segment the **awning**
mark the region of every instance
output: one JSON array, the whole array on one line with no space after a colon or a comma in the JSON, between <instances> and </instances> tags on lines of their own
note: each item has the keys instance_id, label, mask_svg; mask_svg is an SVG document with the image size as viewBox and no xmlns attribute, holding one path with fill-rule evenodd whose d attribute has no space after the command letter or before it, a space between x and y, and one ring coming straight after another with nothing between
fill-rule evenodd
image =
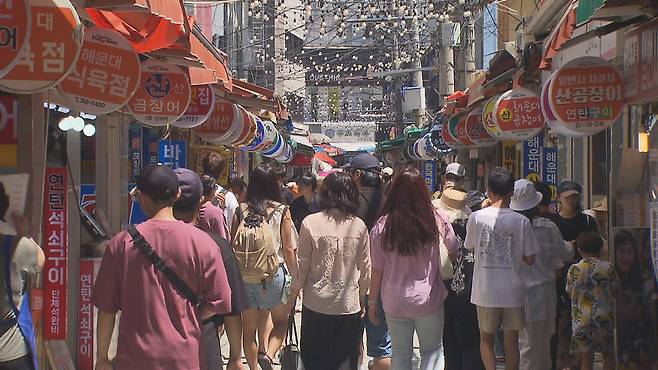
<instances>
[{"instance_id":1,"label":"awning","mask_svg":"<svg viewBox=\"0 0 658 370\"><path fill-rule=\"evenodd\" d=\"M336 161L323 152L316 152L314 156L319 160L328 164L332 166L334 166L338 163Z\"/></svg>"},{"instance_id":2,"label":"awning","mask_svg":"<svg viewBox=\"0 0 658 370\"><path fill-rule=\"evenodd\" d=\"M587 22L592 15L600 8L605 4L605 0L579 0L576 15L576 24L581 24Z\"/></svg>"},{"instance_id":3,"label":"awning","mask_svg":"<svg viewBox=\"0 0 658 370\"><path fill-rule=\"evenodd\" d=\"M579 3L578 0L574 0L567 8L557 25L551 33L544 43L544 53L539 68L542 69L551 69L552 58L556 56L558 52L562 47L571 37L576 26L576 17L577 7Z\"/></svg>"},{"instance_id":4,"label":"awning","mask_svg":"<svg viewBox=\"0 0 658 370\"><path fill-rule=\"evenodd\" d=\"M308 150L313 151L313 145L305 135L290 135L290 138L293 142L293 148L296 150Z\"/></svg>"}]
</instances>

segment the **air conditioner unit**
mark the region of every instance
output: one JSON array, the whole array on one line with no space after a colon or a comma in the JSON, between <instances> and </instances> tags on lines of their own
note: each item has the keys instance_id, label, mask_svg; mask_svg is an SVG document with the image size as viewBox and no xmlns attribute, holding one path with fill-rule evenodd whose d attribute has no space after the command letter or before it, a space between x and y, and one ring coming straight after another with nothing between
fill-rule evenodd
<instances>
[{"instance_id":1,"label":"air conditioner unit","mask_svg":"<svg viewBox=\"0 0 658 370\"><path fill-rule=\"evenodd\" d=\"M404 113L410 113L416 110L426 107L425 96L425 89L422 87L404 87L403 90L403 95L402 108Z\"/></svg>"}]
</instances>

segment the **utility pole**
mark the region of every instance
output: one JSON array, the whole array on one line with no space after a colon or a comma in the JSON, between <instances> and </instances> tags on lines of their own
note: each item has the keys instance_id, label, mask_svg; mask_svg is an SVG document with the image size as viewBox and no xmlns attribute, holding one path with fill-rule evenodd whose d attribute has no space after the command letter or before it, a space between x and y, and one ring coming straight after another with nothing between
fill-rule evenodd
<instances>
[{"instance_id":1,"label":"utility pole","mask_svg":"<svg viewBox=\"0 0 658 370\"><path fill-rule=\"evenodd\" d=\"M412 24L412 38L413 46L414 68L417 69L413 76L413 80L414 86L419 88L422 92L420 108L414 112L415 114L414 120L417 127L421 127L425 124L426 118L426 110L424 92L423 73L421 69L422 67L422 62L420 52L420 35L418 23L418 20L415 18L411 20ZM408 5L412 10L414 7L414 0L408 0Z\"/></svg>"},{"instance_id":2,"label":"utility pole","mask_svg":"<svg viewBox=\"0 0 658 370\"><path fill-rule=\"evenodd\" d=\"M475 57L476 53L475 38L475 26L474 21L470 10L463 13L465 18L467 29L466 27L465 64L465 87L467 88L474 82L474 78L476 70L476 64Z\"/></svg>"},{"instance_id":3,"label":"utility pole","mask_svg":"<svg viewBox=\"0 0 658 370\"><path fill-rule=\"evenodd\" d=\"M441 25L441 48L440 59L439 86L441 98L440 106L445 106L447 102L447 97L453 94L455 87L454 64L454 55L452 46L453 34L453 23L446 16Z\"/></svg>"}]
</instances>

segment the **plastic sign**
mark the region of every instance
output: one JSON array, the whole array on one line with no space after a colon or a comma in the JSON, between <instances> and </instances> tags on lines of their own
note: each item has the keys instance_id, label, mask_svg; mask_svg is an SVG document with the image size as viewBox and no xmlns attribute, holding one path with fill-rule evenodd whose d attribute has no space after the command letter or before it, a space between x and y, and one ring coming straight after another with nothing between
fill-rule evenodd
<instances>
[{"instance_id":1,"label":"plastic sign","mask_svg":"<svg viewBox=\"0 0 658 370\"><path fill-rule=\"evenodd\" d=\"M233 145L242 145L249 142L253 139L252 134L255 129L255 118L252 118L252 116L247 110L240 106L238 108L242 114L243 122L243 127L242 131L239 136L236 140ZM249 138L252 137L252 139Z\"/></svg>"},{"instance_id":2,"label":"plastic sign","mask_svg":"<svg viewBox=\"0 0 658 370\"><path fill-rule=\"evenodd\" d=\"M441 130L441 136L445 144L449 147L453 149L459 149L463 147L452 135L449 128L450 122L455 118L453 117L452 117L449 122L446 123L442 125Z\"/></svg>"},{"instance_id":3,"label":"plastic sign","mask_svg":"<svg viewBox=\"0 0 658 370\"><path fill-rule=\"evenodd\" d=\"M85 28L82 50L73 70L58 86L58 92L66 102L67 106L73 110L96 115L107 114L118 110L128 102L135 92L138 86L140 66L138 57L129 42L117 32L110 30L98 28Z\"/></svg>"},{"instance_id":4,"label":"plastic sign","mask_svg":"<svg viewBox=\"0 0 658 370\"><path fill-rule=\"evenodd\" d=\"M494 111L496 103L501 95L496 95L488 100L484 105L482 112L482 116L484 127L491 136L495 138L502 136L501 130L498 126Z\"/></svg>"},{"instance_id":5,"label":"plastic sign","mask_svg":"<svg viewBox=\"0 0 658 370\"><path fill-rule=\"evenodd\" d=\"M223 139L229 131L233 122L234 118L238 113L237 106L229 102L217 100L215 103L213 110L208 120L207 120L201 125L193 129L200 136L205 139Z\"/></svg>"},{"instance_id":6,"label":"plastic sign","mask_svg":"<svg viewBox=\"0 0 658 370\"><path fill-rule=\"evenodd\" d=\"M624 108L624 91L623 80L618 70L610 63L602 59L594 57L582 57L571 61L557 71L552 78L548 89L549 107L556 119L554 123L564 126L568 131L583 135L593 135L607 128L619 118Z\"/></svg>"},{"instance_id":7,"label":"plastic sign","mask_svg":"<svg viewBox=\"0 0 658 370\"><path fill-rule=\"evenodd\" d=\"M171 125L182 128L191 128L196 127L204 123L211 116L216 100L215 96L210 86L211 85L196 85L191 87L191 97L189 105L185 113Z\"/></svg>"},{"instance_id":8,"label":"plastic sign","mask_svg":"<svg viewBox=\"0 0 658 370\"><path fill-rule=\"evenodd\" d=\"M46 90L54 86L63 80L75 65L82 47L82 28L80 20L74 7L68 0L31 0L31 7L32 27L29 41L25 46L16 65L0 79L0 89L13 93L28 94Z\"/></svg>"},{"instance_id":9,"label":"plastic sign","mask_svg":"<svg viewBox=\"0 0 658 370\"><path fill-rule=\"evenodd\" d=\"M0 2L0 78L7 73L19 62L20 54L29 42L31 35L32 18L29 0L6 0Z\"/></svg>"},{"instance_id":10,"label":"plastic sign","mask_svg":"<svg viewBox=\"0 0 658 370\"><path fill-rule=\"evenodd\" d=\"M545 125L545 120L541 110L539 97L533 91L523 88L516 88L503 93L496 103L494 111L497 125L500 129L500 134L499 139L514 140L520 141L529 139L535 136L541 132Z\"/></svg>"},{"instance_id":11,"label":"plastic sign","mask_svg":"<svg viewBox=\"0 0 658 370\"><path fill-rule=\"evenodd\" d=\"M137 90L126 106L127 110L139 121L150 126L163 126L173 123L184 114L188 107L191 99L191 88L188 76L181 68L175 65L150 59L141 63L140 81Z\"/></svg>"},{"instance_id":12,"label":"plastic sign","mask_svg":"<svg viewBox=\"0 0 658 370\"><path fill-rule=\"evenodd\" d=\"M492 136L491 136L484 126L483 119L483 107L476 107L467 117L465 121L465 132L468 139L477 147L484 147L494 145L499 141Z\"/></svg>"}]
</instances>

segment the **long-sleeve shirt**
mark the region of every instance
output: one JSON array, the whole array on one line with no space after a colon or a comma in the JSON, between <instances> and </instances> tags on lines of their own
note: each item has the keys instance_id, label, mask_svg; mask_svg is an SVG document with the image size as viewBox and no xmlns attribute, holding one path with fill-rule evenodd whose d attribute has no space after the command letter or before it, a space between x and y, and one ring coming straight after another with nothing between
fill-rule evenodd
<instances>
[{"instance_id":1,"label":"long-sleeve shirt","mask_svg":"<svg viewBox=\"0 0 658 370\"><path fill-rule=\"evenodd\" d=\"M358 313L361 309L361 303L365 297L370 283L370 255L368 231L364 222L357 217L347 216L336 210L309 215L302 222L298 246L299 272L296 282L303 291L303 303L306 308L316 312L328 315L342 315Z\"/></svg>"}]
</instances>

